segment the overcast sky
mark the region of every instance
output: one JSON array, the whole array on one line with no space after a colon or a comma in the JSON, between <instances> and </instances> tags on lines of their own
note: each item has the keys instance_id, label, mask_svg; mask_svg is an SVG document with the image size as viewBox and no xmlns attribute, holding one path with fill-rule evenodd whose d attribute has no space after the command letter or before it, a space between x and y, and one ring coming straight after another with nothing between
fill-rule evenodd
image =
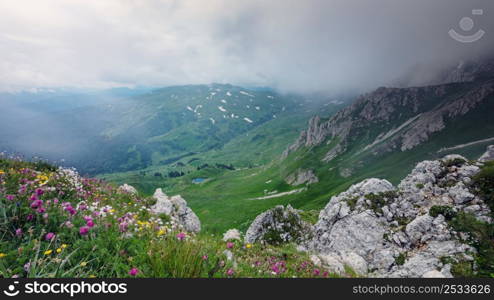
<instances>
[{"instance_id":1,"label":"overcast sky","mask_svg":"<svg viewBox=\"0 0 494 300\"><path fill-rule=\"evenodd\" d=\"M40 87L70 87L159 86L217 82L244 85L270 86L286 91L310 92L355 88L369 88L390 83L416 64L431 64L470 58L494 52L494 0L228 0L171 0L167 1L139 0L132 1L94 0L0 0L0 90ZM464 35L482 29L487 33L476 43L462 44L450 38L447 31L453 28ZM458 24L462 17L470 17L476 22L471 32L462 32ZM472 9L483 9L483 16L472 15Z\"/></svg>"}]
</instances>

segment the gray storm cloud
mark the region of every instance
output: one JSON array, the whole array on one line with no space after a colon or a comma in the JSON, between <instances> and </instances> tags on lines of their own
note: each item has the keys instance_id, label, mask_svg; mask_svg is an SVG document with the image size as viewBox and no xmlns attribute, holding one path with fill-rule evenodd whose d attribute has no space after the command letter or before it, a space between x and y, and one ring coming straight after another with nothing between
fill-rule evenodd
<instances>
[{"instance_id":1,"label":"gray storm cloud","mask_svg":"<svg viewBox=\"0 0 494 300\"><path fill-rule=\"evenodd\" d=\"M388 84L416 65L439 66L463 60L474 59L494 53L494 2L490 0L324 0L243 0L97 1L80 0L64 1L2 1L0 3L0 56L0 90L7 90L40 87L108 87L141 85L154 86L218 82L245 85L271 86L285 91L308 92L356 88L364 89ZM455 41L447 34L450 29L459 30L459 22L462 17L471 17L475 22L472 31L485 30L485 37L474 43L466 44ZM483 9L484 15L472 15L472 9Z\"/></svg>"}]
</instances>

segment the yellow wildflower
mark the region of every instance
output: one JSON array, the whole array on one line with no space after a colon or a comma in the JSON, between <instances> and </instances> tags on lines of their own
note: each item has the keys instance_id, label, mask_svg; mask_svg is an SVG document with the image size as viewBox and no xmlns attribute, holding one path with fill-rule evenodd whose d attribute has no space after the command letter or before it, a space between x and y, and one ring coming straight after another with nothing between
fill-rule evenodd
<instances>
[{"instance_id":1,"label":"yellow wildflower","mask_svg":"<svg viewBox=\"0 0 494 300\"><path fill-rule=\"evenodd\" d=\"M2 170L0 170L0 175L4 174L6 173Z\"/></svg>"},{"instance_id":2,"label":"yellow wildflower","mask_svg":"<svg viewBox=\"0 0 494 300\"><path fill-rule=\"evenodd\" d=\"M81 262L80 265L81 267L85 267L87 264L87 262Z\"/></svg>"},{"instance_id":3,"label":"yellow wildflower","mask_svg":"<svg viewBox=\"0 0 494 300\"><path fill-rule=\"evenodd\" d=\"M61 247L63 249L67 248L69 246L66 244L62 244Z\"/></svg>"},{"instance_id":4,"label":"yellow wildflower","mask_svg":"<svg viewBox=\"0 0 494 300\"><path fill-rule=\"evenodd\" d=\"M89 275L88 278L96 278L96 276L94 275Z\"/></svg>"},{"instance_id":5,"label":"yellow wildflower","mask_svg":"<svg viewBox=\"0 0 494 300\"><path fill-rule=\"evenodd\" d=\"M248 243L247 245L246 243L246 248L248 249L252 248L252 244Z\"/></svg>"},{"instance_id":6,"label":"yellow wildflower","mask_svg":"<svg viewBox=\"0 0 494 300\"><path fill-rule=\"evenodd\" d=\"M57 248L56 251L57 253L61 253L62 252L62 248Z\"/></svg>"},{"instance_id":7,"label":"yellow wildflower","mask_svg":"<svg viewBox=\"0 0 494 300\"><path fill-rule=\"evenodd\" d=\"M1 258L8 256L4 253L0 253L0 258Z\"/></svg>"},{"instance_id":8,"label":"yellow wildflower","mask_svg":"<svg viewBox=\"0 0 494 300\"><path fill-rule=\"evenodd\" d=\"M36 178L40 184L41 185L43 185L47 183L49 179L49 177L43 174L40 174L36 176Z\"/></svg>"},{"instance_id":9,"label":"yellow wildflower","mask_svg":"<svg viewBox=\"0 0 494 300\"><path fill-rule=\"evenodd\" d=\"M44 253L44 255L50 255L52 252L51 248L50 250L46 250Z\"/></svg>"},{"instance_id":10,"label":"yellow wildflower","mask_svg":"<svg viewBox=\"0 0 494 300\"><path fill-rule=\"evenodd\" d=\"M160 229L157 233L158 236L161 236L165 234L167 232L163 229Z\"/></svg>"}]
</instances>

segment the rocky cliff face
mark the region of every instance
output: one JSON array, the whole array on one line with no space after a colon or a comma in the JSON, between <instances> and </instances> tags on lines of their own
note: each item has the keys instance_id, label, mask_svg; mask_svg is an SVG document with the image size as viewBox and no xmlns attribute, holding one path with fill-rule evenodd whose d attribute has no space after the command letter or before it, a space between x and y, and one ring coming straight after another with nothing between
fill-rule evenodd
<instances>
[{"instance_id":1,"label":"rocky cliff face","mask_svg":"<svg viewBox=\"0 0 494 300\"><path fill-rule=\"evenodd\" d=\"M296 186L304 184L310 185L311 184L319 182L319 180L312 170L308 170L298 169L293 173L288 176L285 180L287 183L293 186Z\"/></svg>"},{"instance_id":2,"label":"rocky cliff face","mask_svg":"<svg viewBox=\"0 0 494 300\"><path fill-rule=\"evenodd\" d=\"M487 161L493 159L492 155L494 146L490 146L478 162L470 162L460 155L449 155L439 160L420 162L406 178L396 187L386 180L371 178L354 185L344 192L331 198L328 204L320 213L319 218L312 231L313 238L307 243L302 243L301 248L312 253L313 262L343 274L345 266L349 266L362 276L387 277L453 277L452 269L461 264L474 265L474 256L477 250L470 245L480 238L456 229L450 223L452 219L461 216L468 216L483 224L492 224L492 213L487 203L479 196L472 181Z\"/></svg>"},{"instance_id":3,"label":"rocky cliff face","mask_svg":"<svg viewBox=\"0 0 494 300\"><path fill-rule=\"evenodd\" d=\"M462 156L447 156L441 160L421 162L396 188L386 180L369 179L355 185L348 190L332 198L324 210L320 212L319 220L315 226L315 237L312 242L311 249L321 254L319 258L323 263L331 264L332 260L343 262L342 254L348 253L361 257L355 261L360 263L356 267L363 275L385 277L422 277L426 273L439 270L441 276L450 277L451 263L470 262L475 249L463 242L466 237L450 228L446 220L454 214L469 213L482 222L492 222L489 207L471 191L469 185L472 177L479 172L479 167L469 163ZM449 265L440 260L445 257L452 259Z\"/></svg>"},{"instance_id":4,"label":"rocky cliff face","mask_svg":"<svg viewBox=\"0 0 494 300\"><path fill-rule=\"evenodd\" d=\"M359 152L368 151L379 153L410 150L429 140L433 134L444 130L458 118L465 115L484 104L494 99L494 72L490 72L493 64L485 64L463 73L461 83L446 84L433 86L405 88L380 88L371 93L361 96L350 106L342 110L326 121L322 121L318 115L309 120L308 128L302 132L297 140L284 151L283 158L303 147L310 147L332 143L322 161L330 161L346 151L353 150L357 147ZM465 75L470 78L464 80Z\"/></svg>"}]
</instances>

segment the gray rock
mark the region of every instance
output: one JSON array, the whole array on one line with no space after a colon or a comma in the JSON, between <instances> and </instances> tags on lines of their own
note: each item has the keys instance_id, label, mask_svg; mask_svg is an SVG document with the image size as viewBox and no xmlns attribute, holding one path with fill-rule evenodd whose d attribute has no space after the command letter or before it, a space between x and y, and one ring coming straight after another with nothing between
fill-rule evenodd
<instances>
[{"instance_id":1,"label":"gray rock","mask_svg":"<svg viewBox=\"0 0 494 300\"><path fill-rule=\"evenodd\" d=\"M307 223L302 220L298 212L289 205L286 208L280 205L257 216L246 232L245 238L245 242L248 243L260 242L274 244L289 242L293 242L302 243L312 237L312 227Z\"/></svg>"},{"instance_id":2,"label":"gray rock","mask_svg":"<svg viewBox=\"0 0 494 300\"><path fill-rule=\"evenodd\" d=\"M463 204L472 201L475 197L476 196L471 193L470 193L463 183L460 182L454 186L449 189L448 192L449 194L456 204Z\"/></svg>"},{"instance_id":3,"label":"gray rock","mask_svg":"<svg viewBox=\"0 0 494 300\"><path fill-rule=\"evenodd\" d=\"M318 256L322 265L323 266L327 268L331 271L337 274L342 274L346 271L344 265L341 260L340 256L336 253L332 253L322 254Z\"/></svg>"},{"instance_id":4,"label":"gray rock","mask_svg":"<svg viewBox=\"0 0 494 300\"><path fill-rule=\"evenodd\" d=\"M329 252L329 253L317 255L312 255L310 258L313 263L317 266L322 266L337 274L341 275L345 273L345 267L348 267L356 273L360 275L365 275L368 271L368 265L366 261L362 257L357 254L353 252L344 252L340 253L334 252Z\"/></svg>"},{"instance_id":5,"label":"gray rock","mask_svg":"<svg viewBox=\"0 0 494 300\"><path fill-rule=\"evenodd\" d=\"M411 222L406 226L406 233L410 239L411 243L415 244L421 241L421 239L426 232L430 231L432 226L432 222L434 218L428 215L423 215L419 217L418 217Z\"/></svg>"},{"instance_id":6,"label":"gray rock","mask_svg":"<svg viewBox=\"0 0 494 300\"><path fill-rule=\"evenodd\" d=\"M288 176L285 180L288 184L295 186L296 186L304 184L308 184L308 185L319 182L319 180L312 170L308 170L298 169L296 172Z\"/></svg>"},{"instance_id":7,"label":"gray rock","mask_svg":"<svg viewBox=\"0 0 494 300\"><path fill-rule=\"evenodd\" d=\"M442 273L437 270L431 270L433 271L425 272L422 276L422 278L446 278L443 273Z\"/></svg>"},{"instance_id":8,"label":"gray rock","mask_svg":"<svg viewBox=\"0 0 494 300\"><path fill-rule=\"evenodd\" d=\"M467 237L461 237L451 228L441 214L434 218L429 213L429 209L434 206L449 206L454 211L464 211L472 214L481 221L492 222L489 209L482 199L476 197L465 182L480 171L478 167L455 155L446 157L441 160L420 162L414 169L395 189L389 182L377 179L368 179L352 186L346 191L332 197L327 205L320 213L318 221L314 226L314 236L306 249L316 254L321 264L329 267L336 272L343 272L346 264L365 276L390 277L452 277L449 264L443 265L440 258L449 257L457 261L472 261L473 257L468 253L475 253L475 249L463 243ZM379 210L369 208L374 197L378 197L385 202ZM406 255L403 263L398 263L397 258ZM459 163L449 164L445 162L457 159ZM372 274L366 274L367 270L372 270ZM372 192L375 196L365 197Z\"/></svg>"},{"instance_id":9,"label":"gray rock","mask_svg":"<svg viewBox=\"0 0 494 300\"><path fill-rule=\"evenodd\" d=\"M124 193L136 195L138 193L136 189L132 186L125 183L124 185L119 186L118 191L122 193Z\"/></svg>"},{"instance_id":10,"label":"gray rock","mask_svg":"<svg viewBox=\"0 0 494 300\"><path fill-rule=\"evenodd\" d=\"M316 224L315 231L314 248L323 253L332 252L346 252L351 251L356 253L361 256L365 257L374 251L381 243L385 229L376 216L367 211L354 215L348 216L338 220L329 230L326 230L326 224L322 223Z\"/></svg>"},{"instance_id":11,"label":"gray rock","mask_svg":"<svg viewBox=\"0 0 494 300\"><path fill-rule=\"evenodd\" d=\"M168 197L159 187L155 192L153 196L157 201L155 205L151 209L152 212L156 214L164 214L168 215L171 219L171 221L177 224L182 228L187 231L196 233L200 231L201 227L200 221L197 216L187 205L186 201L179 195Z\"/></svg>"},{"instance_id":12,"label":"gray rock","mask_svg":"<svg viewBox=\"0 0 494 300\"><path fill-rule=\"evenodd\" d=\"M241 241L241 234L239 230L235 229L230 229L226 231L223 236L223 241L236 240Z\"/></svg>"},{"instance_id":13,"label":"gray rock","mask_svg":"<svg viewBox=\"0 0 494 300\"><path fill-rule=\"evenodd\" d=\"M483 162L492 161L494 160L494 145L489 145L491 146L488 146L487 150L478 160L479 162Z\"/></svg>"}]
</instances>

